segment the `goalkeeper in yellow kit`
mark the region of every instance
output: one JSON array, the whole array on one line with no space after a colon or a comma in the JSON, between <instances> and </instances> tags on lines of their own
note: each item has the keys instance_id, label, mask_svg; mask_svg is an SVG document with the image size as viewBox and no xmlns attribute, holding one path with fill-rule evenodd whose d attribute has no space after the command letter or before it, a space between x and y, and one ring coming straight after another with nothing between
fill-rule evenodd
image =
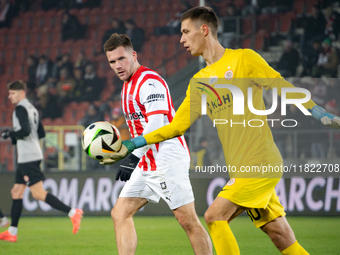
<instances>
[{"instance_id":1,"label":"goalkeeper in yellow kit","mask_svg":"<svg viewBox=\"0 0 340 255\"><path fill-rule=\"evenodd\" d=\"M229 91L224 90L215 85L222 84L232 84L242 91L243 95L247 95L248 88L252 88L252 96L254 108L258 110L265 110L262 94L263 89L277 89L279 94L282 87L294 87L282 78L278 72L271 68L261 56L249 49L232 50L223 48L217 39L218 20L216 14L208 7L196 7L184 13L181 19L182 24L181 29L182 34L181 41L186 49L194 56L202 56L206 62L207 66L201 70L191 79L187 94L171 123L144 136L140 136L128 141L124 141L120 152L112 155L110 159L103 161L102 164L111 164L123 158L137 148L156 143L184 134L191 124L202 115L202 94L207 94L216 101L207 101L207 113L212 120L219 119L232 119L235 125L216 125L226 161L238 169L242 166L283 166L282 158L275 144L264 114L260 116L254 114L245 106L245 111L243 115L233 115L233 109L237 104ZM261 228L271 239L274 244L282 254L309 254L297 241L293 232L285 217L285 212L279 201L274 189L280 178L280 174L263 176L247 176L234 173L233 177L223 189L205 213L205 217L217 254L240 254L236 240L229 226L230 221L246 210L256 227ZM321 121L324 125L340 129L340 118L328 113L310 100L303 104L315 118ZM262 127L252 127L245 124L254 119L263 123ZM302 98L300 93L290 93L288 98Z\"/></svg>"}]
</instances>

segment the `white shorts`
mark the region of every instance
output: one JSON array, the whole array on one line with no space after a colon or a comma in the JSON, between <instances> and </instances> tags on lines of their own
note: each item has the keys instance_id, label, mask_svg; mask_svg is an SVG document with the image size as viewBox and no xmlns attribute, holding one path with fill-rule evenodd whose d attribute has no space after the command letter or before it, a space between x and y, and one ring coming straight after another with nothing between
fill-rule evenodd
<instances>
[{"instance_id":1,"label":"white shorts","mask_svg":"<svg viewBox=\"0 0 340 255\"><path fill-rule=\"evenodd\" d=\"M166 202L171 210L173 210L194 201L194 197L191 184L189 178L189 170L190 162L186 162L186 163L162 169L158 169L155 171L144 172L141 168L137 167L132 174L130 180L127 181L120 194L120 197L138 197L147 199L149 202L158 203L161 197Z\"/></svg>"}]
</instances>

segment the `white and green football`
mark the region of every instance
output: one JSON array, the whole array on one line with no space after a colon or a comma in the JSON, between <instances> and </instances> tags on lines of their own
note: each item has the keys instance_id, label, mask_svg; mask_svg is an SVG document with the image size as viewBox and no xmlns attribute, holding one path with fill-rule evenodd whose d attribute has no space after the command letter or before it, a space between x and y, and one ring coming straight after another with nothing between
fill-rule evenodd
<instances>
[{"instance_id":1,"label":"white and green football","mask_svg":"<svg viewBox=\"0 0 340 255\"><path fill-rule=\"evenodd\" d=\"M101 160L109 158L110 154L114 153L120 150L121 146L121 139L119 131L116 127L108 122L103 121L99 121L91 124L84 130L82 138L82 145L85 152L92 158L100 161Z\"/></svg>"}]
</instances>

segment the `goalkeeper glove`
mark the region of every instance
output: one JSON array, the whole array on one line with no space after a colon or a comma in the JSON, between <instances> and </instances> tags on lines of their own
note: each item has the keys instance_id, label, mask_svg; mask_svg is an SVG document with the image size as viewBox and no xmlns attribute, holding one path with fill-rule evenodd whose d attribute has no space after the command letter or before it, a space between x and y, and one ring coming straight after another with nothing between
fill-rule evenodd
<instances>
[{"instance_id":1,"label":"goalkeeper glove","mask_svg":"<svg viewBox=\"0 0 340 255\"><path fill-rule=\"evenodd\" d=\"M118 161L124 158L129 154L136 149L144 146L148 144L143 136L139 136L130 140L126 140L122 142L122 145L120 151L111 154L110 157L110 158L100 161L100 164L105 164L103 165L109 164L113 164Z\"/></svg>"},{"instance_id":2,"label":"goalkeeper glove","mask_svg":"<svg viewBox=\"0 0 340 255\"><path fill-rule=\"evenodd\" d=\"M326 110L319 106L315 105L312 109L311 112L313 117L318 120L321 121L323 125L336 129L340 129L340 117L337 116L333 114L327 112Z\"/></svg>"},{"instance_id":3,"label":"goalkeeper glove","mask_svg":"<svg viewBox=\"0 0 340 255\"><path fill-rule=\"evenodd\" d=\"M137 166L138 163L140 159L136 156L134 154L130 154L121 164L116 175L116 180L127 181L129 180L132 173Z\"/></svg>"},{"instance_id":4,"label":"goalkeeper glove","mask_svg":"<svg viewBox=\"0 0 340 255\"><path fill-rule=\"evenodd\" d=\"M110 157L101 161L100 160L100 164L106 165L109 164L113 164L120 160L124 158L133 151L136 147L135 143L129 140L126 140L122 142L121 149L117 152L111 154Z\"/></svg>"},{"instance_id":5,"label":"goalkeeper glove","mask_svg":"<svg viewBox=\"0 0 340 255\"><path fill-rule=\"evenodd\" d=\"M7 129L5 129L2 134L3 139L6 139L10 137L10 131Z\"/></svg>"}]
</instances>

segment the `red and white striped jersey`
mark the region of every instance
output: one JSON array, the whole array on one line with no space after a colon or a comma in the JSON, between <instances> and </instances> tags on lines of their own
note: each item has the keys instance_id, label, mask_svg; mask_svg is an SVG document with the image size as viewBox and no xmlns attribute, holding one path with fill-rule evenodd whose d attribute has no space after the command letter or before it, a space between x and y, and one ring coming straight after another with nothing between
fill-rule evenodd
<instances>
[{"instance_id":1,"label":"red and white striped jersey","mask_svg":"<svg viewBox=\"0 0 340 255\"><path fill-rule=\"evenodd\" d=\"M143 66L141 66L131 78L129 81L124 83L121 94L121 104L130 133L133 138L141 135L148 122L148 117L154 114L164 114L164 125L170 124L175 114L173 103L170 94L168 86L161 76L154 71ZM182 136L151 145L151 147L142 158L139 163L139 166L145 171L155 171L157 168L160 169L190 161L189 149L188 148L184 136Z\"/></svg>"}]
</instances>

